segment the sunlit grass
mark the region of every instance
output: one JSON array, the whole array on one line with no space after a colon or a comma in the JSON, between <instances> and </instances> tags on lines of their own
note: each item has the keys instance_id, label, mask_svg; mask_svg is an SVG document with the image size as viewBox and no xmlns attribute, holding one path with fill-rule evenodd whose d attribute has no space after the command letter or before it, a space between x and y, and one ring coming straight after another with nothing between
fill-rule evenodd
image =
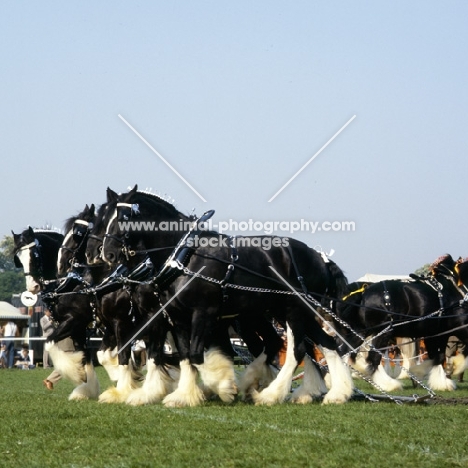
<instances>
[{"instance_id":1,"label":"sunlit grass","mask_svg":"<svg viewBox=\"0 0 468 468\"><path fill-rule=\"evenodd\" d=\"M214 400L196 408L169 409L159 405L140 407L100 404L95 401L71 402L67 399L73 388L69 382L61 381L51 393L42 386L42 381L48 374L43 368L29 371L11 370L0 371L1 398L0 409L2 424L0 443L0 466L37 467L257 467L288 467L292 466L329 467L441 467L468 466L467 435L468 405L396 404L392 402L371 403L362 401L354 401L338 406L322 406L319 402L303 406L286 404L269 407L258 407L240 402L228 406ZM443 397L468 398L468 384L462 383L455 392L439 394ZM426 394L421 388L414 389L409 381L404 381L405 389L400 395ZM110 384L103 369L97 368L103 390ZM379 393L360 381L359 387L371 393Z\"/></svg>"}]
</instances>

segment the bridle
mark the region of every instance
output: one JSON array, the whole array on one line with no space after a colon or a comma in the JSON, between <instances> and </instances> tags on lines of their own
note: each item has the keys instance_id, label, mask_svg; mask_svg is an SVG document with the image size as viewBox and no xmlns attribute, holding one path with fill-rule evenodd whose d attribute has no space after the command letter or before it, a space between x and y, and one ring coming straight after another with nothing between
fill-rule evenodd
<instances>
[{"instance_id":1,"label":"bridle","mask_svg":"<svg viewBox=\"0 0 468 468\"><path fill-rule=\"evenodd\" d=\"M113 222L115 218L119 221L128 221L131 219L140 215L139 205L121 202L118 202L115 209L117 214L116 217L111 218L109 225ZM127 242L129 238L129 234L127 230L123 236L119 236L106 232L103 238L103 243L106 238L114 240L122 245L121 250L127 261L132 257L138 253L135 250L131 249Z\"/></svg>"},{"instance_id":2,"label":"bridle","mask_svg":"<svg viewBox=\"0 0 468 468\"><path fill-rule=\"evenodd\" d=\"M18 256L18 253L27 250L31 250L32 256L39 260L40 265L36 270L31 269L31 271L27 273L23 272L24 276L29 276L34 277L33 273L37 273L42 281L43 277L42 258L40 252L40 245L38 239L33 239L35 240L17 249L14 254L14 263L17 268L22 268L23 266Z\"/></svg>"},{"instance_id":3,"label":"bridle","mask_svg":"<svg viewBox=\"0 0 468 468\"><path fill-rule=\"evenodd\" d=\"M41 251L41 245L36 237L33 241L26 245L17 249L14 255L15 266L19 268L23 267L17 255L19 251L31 250L31 254L35 260L34 262L30 262L32 267L28 273L25 272L23 273L25 277L30 276L41 285L41 289L45 290L46 288L52 286L50 285L55 284L59 281L56 279L46 280L44 277L44 272L43 259ZM35 265L37 261L38 265Z\"/></svg>"},{"instance_id":4,"label":"bridle","mask_svg":"<svg viewBox=\"0 0 468 468\"><path fill-rule=\"evenodd\" d=\"M72 266L79 263L76 257L78 253L85 245L85 243L90 236L89 232L93 227L93 223L80 219L74 221L72 229L71 229L73 241L76 243L76 247L72 248L62 244L59 250L63 250L72 254L69 264Z\"/></svg>"}]
</instances>

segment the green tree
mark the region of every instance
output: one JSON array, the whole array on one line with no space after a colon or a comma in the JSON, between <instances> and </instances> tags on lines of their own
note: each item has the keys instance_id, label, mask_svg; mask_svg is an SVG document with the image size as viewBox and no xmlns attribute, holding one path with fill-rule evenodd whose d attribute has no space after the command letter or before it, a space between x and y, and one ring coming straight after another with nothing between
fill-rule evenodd
<instances>
[{"instance_id":1,"label":"green tree","mask_svg":"<svg viewBox=\"0 0 468 468\"><path fill-rule=\"evenodd\" d=\"M11 298L13 294L21 293L25 288L25 282L22 270L15 267L13 259L14 243L12 236L5 236L0 242L0 301L4 301L11 302Z\"/></svg>"},{"instance_id":2,"label":"green tree","mask_svg":"<svg viewBox=\"0 0 468 468\"><path fill-rule=\"evenodd\" d=\"M432 264L427 263L421 267L417 269L416 269L414 273L419 276L425 276L429 274L430 270L430 265Z\"/></svg>"}]
</instances>

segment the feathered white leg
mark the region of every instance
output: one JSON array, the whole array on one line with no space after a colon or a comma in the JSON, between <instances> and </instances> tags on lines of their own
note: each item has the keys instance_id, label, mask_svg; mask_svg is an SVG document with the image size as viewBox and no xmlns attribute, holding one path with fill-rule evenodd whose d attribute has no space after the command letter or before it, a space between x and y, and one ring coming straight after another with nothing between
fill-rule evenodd
<instances>
[{"instance_id":1,"label":"feathered white leg","mask_svg":"<svg viewBox=\"0 0 468 468\"><path fill-rule=\"evenodd\" d=\"M204 353L204 363L197 367L200 373L204 386L206 386L208 390L219 396L222 401L226 403L231 403L237 394L238 390L235 381L235 374L233 364L231 360L217 349L210 349Z\"/></svg>"},{"instance_id":2,"label":"feathered white leg","mask_svg":"<svg viewBox=\"0 0 468 468\"><path fill-rule=\"evenodd\" d=\"M331 404L329 403L339 404L344 403L350 399L352 395L354 386L349 369L344 364L337 352L324 347L320 347L328 366L330 378L331 388L325 396L322 404Z\"/></svg>"},{"instance_id":3,"label":"feathered white leg","mask_svg":"<svg viewBox=\"0 0 468 468\"><path fill-rule=\"evenodd\" d=\"M258 391L266 387L276 378L278 371L266 363L267 355L263 352L249 364L239 379L239 392L245 401L251 398L253 390Z\"/></svg>"},{"instance_id":4,"label":"feathered white leg","mask_svg":"<svg viewBox=\"0 0 468 468\"><path fill-rule=\"evenodd\" d=\"M309 403L327 393L328 390L322 377L319 371L313 363L309 356L306 356L304 363L304 372L303 381L300 387L296 388L292 394L291 401L296 403L303 404Z\"/></svg>"},{"instance_id":5,"label":"feathered white leg","mask_svg":"<svg viewBox=\"0 0 468 468\"><path fill-rule=\"evenodd\" d=\"M444 370L442 365L432 367L429 373L428 380L428 386L434 391L452 391L456 389L456 383L451 379L447 378Z\"/></svg>"},{"instance_id":6,"label":"feathered white leg","mask_svg":"<svg viewBox=\"0 0 468 468\"><path fill-rule=\"evenodd\" d=\"M389 392L402 389L402 385L400 381L391 377L384 369L382 365L380 364L377 369L371 377L371 380L376 384L382 389L387 392Z\"/></svg>"},{"instance_id":7,"label":"feathered white leg","mask_svg":"<svg viewBox=\"0 0 468 468\"><path fill-rule=\"evenodd\" d=\"M85 365L87 377L86 382L75 388L69 397L69 400L80 400L93 399L97 400L99 396L100 391L100 387L98 379L95 370L94 366L90 363Z\"/></svg>"},{"instance_id":8,"label":"feathered white leg","mask_svg":"<svg viewBox=\"0 0 468 468\"><path fill-rule=\"evenodd\" d=\"M410 378L409 371L411 364L411 359L414 359L416 355L416 343L410 338L397 338L396 341L398 347L399 347L402 359L401 370L397 377L398 380L406 379Z\"/></svg>"},{"instance_id":9,"label":"feathered white leg","mask_svg":"<svg viewBox=\"0 0 468 468\"><path fill-rule=\"evenodd\" d=\"M295 357L294 352L295 343L293 334L289 326L287 326L287 344L286 359L284 364L276 378L271 384L260 392L253 390L252 393L252 397L256 405L271 405L283 402L289 394L291 387L293 373L297 367L298 363Z\"/></svg>"},{"instance_id":10,"label":"feathered white leg","mask_svg":"<svg viewBox=\"0 0 468 468\"><path fill-rule=\"evenodd\" d=\"M97 353L97 357L100 364L104 367L108 374L110 379L113 381L117 381L119 377L119 372L118 355L117 346L113 349L108 348L104 351L99 350Z\"/></svg>"},{"instance_id":11,"label":"feathered white leg","mask_svg":"<svg viewBox=\"0 0 468 468\"><path fill-rule=\"evenodd\" d=\"M197 379L198 371L190 363L188 359L187 359L180 362L180 377L178 386L176 390L164 398L163 403L165 406L174 407L199 406L204 400L203 392L197 384Z\"/></svg>"},{"instance_id":12,"label":"feathered white leg","mask_svg":"<svg viewBox=\"0 0 468 468\"><path fill-rule=\"evenodd\" d=\"M55 342L48 342L45 346L54 364L54 367L63 377L68 379L77 385L79 385L86 381L86 371L83 364L84 354L82 351L76 352L67 352L60 349Z\"/></svg>"},{"instance_id":13,"label":"feathered white leg","mask_svg":"<svg viewBox=\"0 0 468 468\"><path fill-rule=\"evenodd\" d=\"M156 366L153 358L147 360L147 373L144 381L142 387L136 389L131 392L126 401L129 404L135 406L158 403L162 401L164 397L177 388L178 374L176 380L173 379L169 373L159 366Z\"/></svg>"},{"instance_id":14,"label":"feathered white leg","mask_svg":"<svg viewBox=\"0 0 468 468\"><path fill-rule=\"evenodd\" d=\"M462 354L458 354L452 358L452 363L453 369L452 374L453 376L457 376L463 373L468 367L468 357L466 357Z\"/></svg>"},{"instance_id":15,"label":"feathered white leg","mask_svg":"<svg viewBox=\"0 0 468 468\"><path fill-rule=\"evenodd\" d=\"M132 390L138 387L133 377L134 376L131 362L127 365L119 365L119 377L117 383L115 387L111 387L104 392L99 396L99 402L104 403L118 403L125 402Z\"/></svg>"}]
</instances>

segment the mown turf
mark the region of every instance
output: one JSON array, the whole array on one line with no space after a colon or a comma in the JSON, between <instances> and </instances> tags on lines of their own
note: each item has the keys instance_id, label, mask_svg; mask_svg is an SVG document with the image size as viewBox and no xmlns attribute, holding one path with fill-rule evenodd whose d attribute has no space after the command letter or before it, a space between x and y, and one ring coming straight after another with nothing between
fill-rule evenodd
<instances>
[{"instance_id":1,"label":"mown turf","mask_svg":"<svg viewBox=\"0 0 468 468\"><path fill-rule=\"evenodd\" d=\"M73 387L69 382L61 381L53 392L47 391L41 384L47 373L43 368L29 371L11 370L0 371L1 396L0 401L1 428L0 445L0 467L192 467L380 467L468 467L468 405L453 402L467 402L468 384L462 383L454 393L438 394L437 404L411 404L397 405L392 402L371 403L363 401L354 401L338 406L323 406L317 403L302 406L286 404L269 407L258 407L239 402L227 406L214 400L196 408L167 409L160 405L136 407L100 404L94 401L70 402L67 398ZM425 394L424 389L414 389L407 380L402 394ZM110 384L102 368L97 369L103 390ZM359 386L373 393L379 393L360 381Z\"/></svg>"}]
</instances>

